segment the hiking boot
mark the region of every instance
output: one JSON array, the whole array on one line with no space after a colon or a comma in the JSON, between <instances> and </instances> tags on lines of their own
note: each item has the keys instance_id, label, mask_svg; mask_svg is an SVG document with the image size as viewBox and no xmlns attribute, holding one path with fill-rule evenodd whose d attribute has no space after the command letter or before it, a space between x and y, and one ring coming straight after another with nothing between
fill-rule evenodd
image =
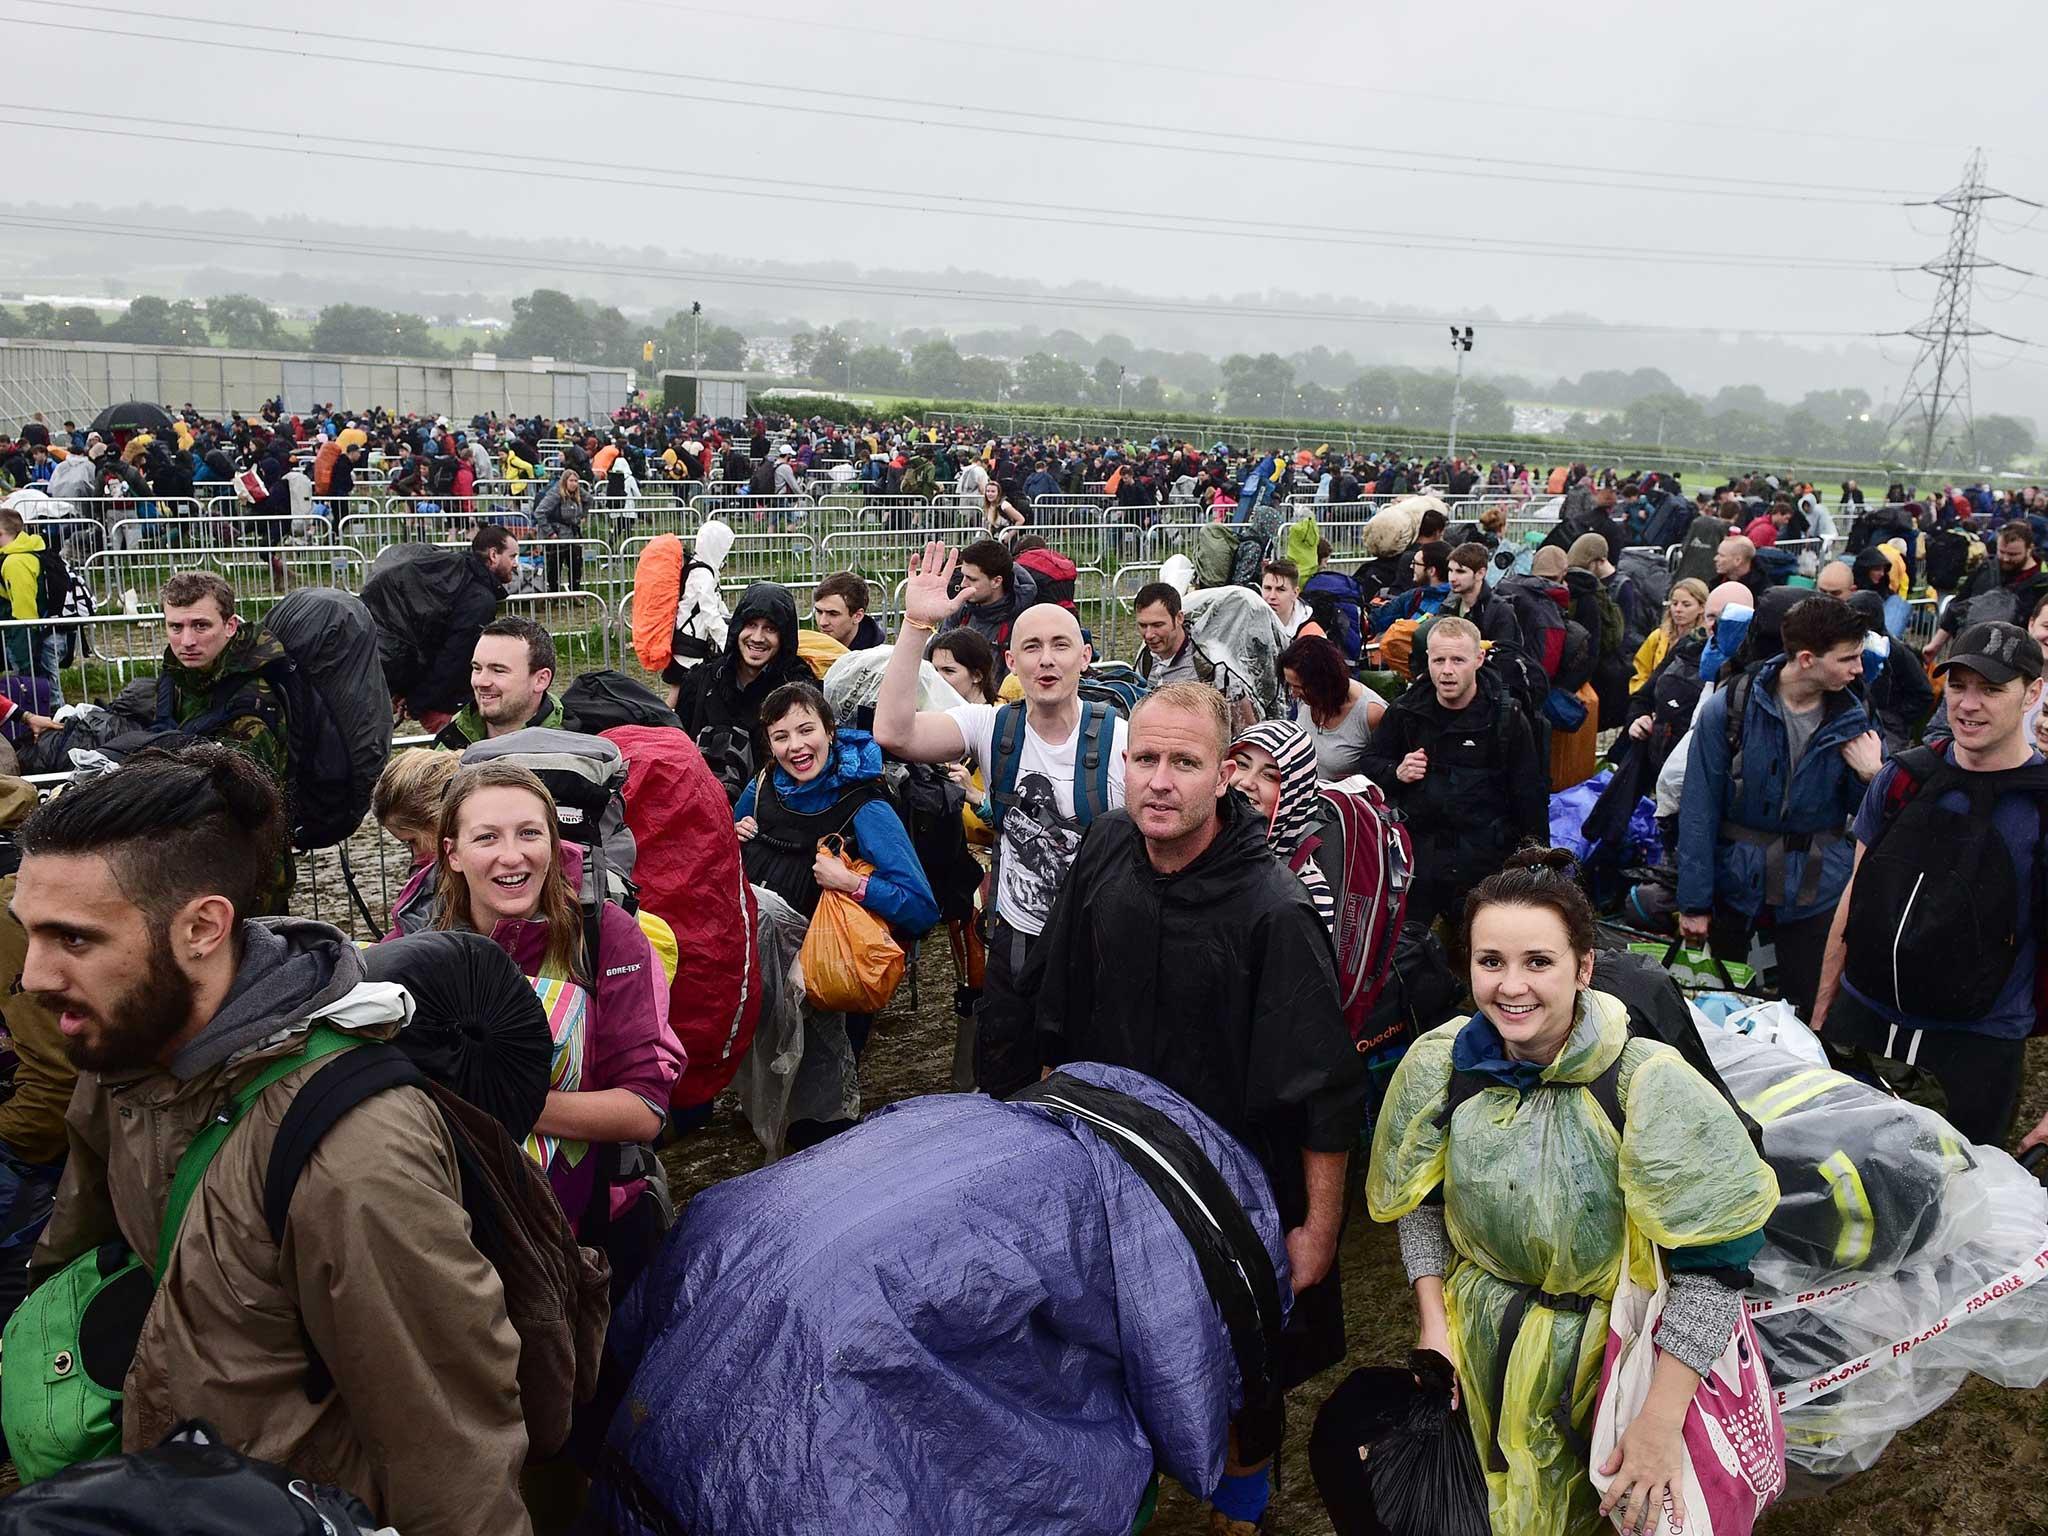
<instances>
[{"instance_id":1,"label":"hiking boot","mask_svg":"<svg viewBox=\"0 0 2048 1536\"><path fill-rule=\"evenodd\" d=\"M1270 1507L1256 1524L1232 1519L1220 1511L1210 1509L1209 1536L1268 1536L1277 1529L1272 1523L1273 1512Z\"/></svg>"}]
</instances>

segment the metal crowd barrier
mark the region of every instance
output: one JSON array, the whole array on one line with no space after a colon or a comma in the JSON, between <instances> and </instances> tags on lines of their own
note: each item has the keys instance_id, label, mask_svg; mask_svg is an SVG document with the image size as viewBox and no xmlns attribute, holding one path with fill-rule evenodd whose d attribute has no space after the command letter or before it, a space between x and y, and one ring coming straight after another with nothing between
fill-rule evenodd
<instances>
[{"instance_id":1,"label":"metal crowd barrier","mask_svg":"<svg viewBox=\"0 0 2048 1536\"><path fill-rule=\"evenodd\" d=\"M362 551L344 544L320 545L242 545L217 548L151 549L108 549L94 553L83 563L82 575L93 592L144 606L159 606L163 585L180 570L214 570L230 583L240 600L260 599L267 585L272 596L281 596L293 586L330 586L355 591L368 564Z\"/></svg>"},{"instance_id":2,"label":"metal crowd barrier","mask_svg":"<svg viewBox=\"0 0 2048 1536\"><path fill-rule=\"evenodd\" d=\"M885 586L901 578L913 559L931 540L938 540L958 549L982 536L980 527L959 524L952 527L901 530L865 529L827 534L818 545L818 569L821 574L850 570L876 585Z\"/></svg>"}]
</instances>

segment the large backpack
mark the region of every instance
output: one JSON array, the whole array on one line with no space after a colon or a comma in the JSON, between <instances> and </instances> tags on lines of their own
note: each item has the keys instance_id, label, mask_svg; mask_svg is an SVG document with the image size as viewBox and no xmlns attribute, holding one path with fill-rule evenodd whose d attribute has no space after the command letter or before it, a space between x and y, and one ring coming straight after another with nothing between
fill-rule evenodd
<instances>
[{"instance_id":1,"label":"large backpack","mask_svg":"<svg viewBox=\"0 0 2048 1536\"><path fill-rule=\"evenodd\" d=\"M390 698L379 662L377 629L364 605L350 594L327 588L301 588L287 595L264 617L264 627L286 652L283 660L262 671L281 703L283 719L268 722L282 733L286 748L286 793L294 845L303 850L330 847L345 840L360 826L391 750ZM157 684L157 730L205 738L240 714L269 714L242 686L215 696L198 716L181 723L175 720L173 686L167 674Z\"/></svg>"},{"instance_id":2,"label":"large backpack","mask_svg":"<svg viewBox=\"0 0 2048 1536\"><path fill-rule=\"evenodd\" d=\"M633 879L636 863L636 840L626 821L624 792L629 770L619 746L608 739L544 727L529 727L473 744L462 753L464 767L486 762L510 762L535 774L554 801L562 837L584 851L579 896L585 928L585 952L591 976L602 975L600 951L602 905L611 900L634 912L639 905Z\"/></svg>"},{"instance_id":3,"label":"large backpack","mask_svg":"<svg viewBox=\"0 0 2048 1536\"><path fill-rule=\"evenodd\" d=\"M1108 703L1083 698L1077 727L1073 792L1074 815L1082 832L1110 809L1110 773L1117 713ZM991 762L986 768L993 825L999 830L1004 815L1019 802L1016 787L1020 771L1027 717L1023 703L1009 703L998 708L991 737Z\"/></svg>"},{"instance_id":4,"label":"large backpack","mask_svg":"<svg viewBox=\"0 0 2048 1536\"><path fill-rule=\"evenodd\" d=\"M1036 583L1036 603L1053 603L1071 612L1076 612L1077 567L1072 560L1054 550L1033 548L1017 556L1015 563L1031 571Z\"/></svg>"},{"instance_id":5,"label":"large backpack","mask_svg":"<svg viewBox=\"0 0 2048 1536\"><path fill-rule=\"evenodd\" d=\"M49 618L62 616L71 594L71 575L53 533L46 542L46 548L35 556L37 564L37 584L36 611L38 617Z\"/></svg>"},{"instance_id":6,"label":"large backpack","mask_svg":"<svg viewBox=\"0 0 2048 1536\"><path fill-rule=\"evenodd\" d=\"M1711 588L1717 579L1714 567L1714 555L1720 544L1730 533L1730 523L1720 517L1702 514L1694 518L1688 528L1673 573L1675 579L1693 578L1703 581Z\"/></svg>"},{"instance_id":7,"label":"large backpack","mask_svg":"<svg viewBox=\"0 0 2048 1536\"><path fill-rule=\"evenodd\" d=\"M1346 1024L1361 1052L1379 1047L1367 1041L1366 1025L1388 980L1395 945L1403 923L1413 872L1413 843L1403 817L1389 805L1379 787L1361 775L1319 787L1319 820L1302 840L1288 862L1297 874L1312 858L1324 874L1335 903L1334 930L1339 996Z\"/></svg>"},{"instance_id":8,"label":"large backpack","mask_svg":"<svg viewBox=\"0 0 2048 1536\"><path fill-rule=\"evenodd\" d=\"M1200 588L1230 585L1238 542L1235 530L1228 525L1211 522L1203 525L1195 539L1191 557L1195 572L1195 585Z\"/></svg>"},{"instance_id":9,"label":"large backpack","mask_svg":"<svg viewBox=\"0 0 2048 1536\"><path fill-rule=\"evenodd\" d=\"M2012 856L1991 818L1999 795L2018 792L2033 796L2038 816L2031 907L2036 938L2048 905L2048 765L2034 764L2000 772L1961 771L1938 747L1919 747L1899 754L1882 804L1879 829L1857 866L1844 932L1847 948L1846 979L1881 1007L1946 1023L1967 1023L1985 1016L2005 986L2026 936L2016 922L2022 891ZM1947 791L1960 791L1969 803L1965 812L1948 811L1938 803Z\"/></svg>"},{"instance_id":10,"label":"large backpack","mask_svg":"<svg viewBox=\"0 0 2048 1536\"><path fill-rule=\"evenodd\" d=\"M1363 642L1362 596L1355 578L1334 569L1324 569L1309 579L1302 589L1302 598L1308 602L1315 621L1353 664L1361 658Z\"/></svg>"},{"instance_id":11,"label":"large backpack","mask_svg":"<svg viewBox=\"0 0 2048 1536\"><path fill-rule=\"evenodd\" d=\"M651 689L634 678L616 670L602 669L579 675L562 694L563 726L571 732L594 735L620 725L664 726L680 730L680 718Z\"/></svg>"},{"instance_id":12,"label":"large backpack","mask_svg":"<svg viewBox=\"0 0 2048 1536\"><path fill-rule=\"evenodd\" d=\"M360 598L375 623L377 649L391 697L405 697L418 682L428 659L447 636L448 618L469 581L466 549L446 549L430 544L400 544L384 549L373 561Z\"/></svg>"},{"instance_id":13,"label":"large backpack","mask_svg":"<svg viewBox=\"0 0 2048 1536\"><path fill-rule=\"evenodd\" d=\"M742 869L728 798L709 765L684 733L670 728L627 725L608 730L604 738L624 752L629 769L624 791L625 814L636 841L635 877L642 907L670 923L680 951L670 994L670 1027L686 1053L686 1066L671 1092L672 1106L687 1109L707 1104L732 1081L753 1040L762 1002L762 964L757 942L758 906Z\"/></svg>"},{"instance_id":14,"label":"large backpack","mask_svg":"<svg viewBox=\"0 0 2048 1536\"><path fill-rule=\"evenodd\" d=\"M674 625L687 575L682 540L672 533L655 536L641 551L634 568L632 603L632 645L644 669L657 674L669 666L673 658Z\"/></svg>"},{"instance_id":15,"label":"large backpack","mask_svg":"<svg viewBox=\"0 0 2048 1536\"><path fill-rule=\"evenodd\" d=\"M452 1140L473 1242L499 1276L508 1318L519 1338L519 1400L533 1460L553 1455L567 1443L575 1408L595 1396L610 1312L610 1267L601 1251L580 1246L544 1171L527 1156L501 1123L431 1079L393 1044L362 1041L306 1082L292 1101L279 1126L263 1185L264 1214L273 1242L281 1242L297 1182L326 1132L354 1107L379 1093L404 1085L421 1089L438 1110ZM309 1340L305 1395L317 1404L333 1392L333 1378Z\"/></svg>"},{"instance_id":16,"label":"large backpack","mask_svg":"<svg viewBox=\"0 0 2048 1536\"><path fill-rule=\"evenodd\" d=\"M1935 529L1926 536L1923 570L1927 584L1938 592L1953 593L1963 584L1968 567L1972 541L1969 536L1954 529Z\"/></svg>"},{"instance_id":17,"label":"large backpack","mask_svg":"<svg viewBox=\"0 0 2048 1536\"><path fill-rule=\"evenodd\" d=\"M774 494L775 478L775 466L771 462L765 460L753 466L748 479L749 494L755 496L768 496Z\"/></svg>"},{"instance_id":18,"label":"large backpack","mask_svg":"<svg viewBox=\"0 0 2048 1536\"><path fill-rule=\"evenodd\" d=\"M1149 688L1148 680L1130 664L1118 662L1102 662L1089 665L1082 674L1077 691L1082 700L1104 704L1126 720Z\"/></svg>"}]
</instances>

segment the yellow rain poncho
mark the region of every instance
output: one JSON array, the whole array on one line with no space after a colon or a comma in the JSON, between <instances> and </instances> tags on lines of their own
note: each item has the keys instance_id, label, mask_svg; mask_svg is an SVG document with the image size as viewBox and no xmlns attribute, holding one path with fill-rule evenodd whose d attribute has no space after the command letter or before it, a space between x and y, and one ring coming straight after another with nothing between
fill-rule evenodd
<instances>
[{"instance_id":1,"label":"yellow rain poncho","mask_svg":"<svg viewBox=\"0 0 2048 1536\"><path fill-rule=\"evenodd\" d=\"M1628 1038L1626 1007L1608 994L1586 991L1572 1033L1536 1088L1520 1094L1505 1084L1492 1083L1457 1108L1446 1133L1435 1125L1451 1085L1453 1044L1465 1021L1445 1024L1416 1041L1394 1075L1374 1139L1366 1192L1371 1216L1386 1223L1413 1211L1440 1185L1454 1259L1445 1286L1450 1343L1488 1488L1496 1536L1586 1536L1605 1528L1581 1452L1555 1421L1569 1383L1573 1437L1582 1447L1594 1413L1611 1300L1625 1256L1638 1283L1655 1288L1652 1246L1669 1250L1731 1241L1757 1231L1777 1202L1777 1186L1728 1104L1666 1044ZM1619 1053L1624 1137L1588 1090ZM1506 1353L1505 1383L1498 1368L1503 1318L1520 1298L1525 1312ZM1499 1404L1499 1460L1495 1456L1495 1404Z\"/></svg>"}]
</instances>

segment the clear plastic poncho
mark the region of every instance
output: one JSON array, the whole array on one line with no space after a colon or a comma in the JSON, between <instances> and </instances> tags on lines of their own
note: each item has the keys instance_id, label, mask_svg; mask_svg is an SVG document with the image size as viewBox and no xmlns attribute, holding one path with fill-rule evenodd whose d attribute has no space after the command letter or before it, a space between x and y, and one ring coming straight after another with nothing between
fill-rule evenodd
<instances>
[{"instance_id":1,"label":"clear plastic poncho","mask_svg":"<svg viewBox=\"0 0 2048 1536\"><path fill-rule=\"evenodd\" d=\"M1434 1123L1445 1103L1460 1020L1439 1027L1414 1044L1395 1072L1375 1134L1366 1191L1371 1216L1384 1223L1409 1213L1440 1185L1454 1261L1445 1285L1451 1347L1483 1465L1490 1462L1498 1401L1505 1474L1488 1470L1491 1519L1498 1536L1586 1536L1604 1528L1584 1462L1558 1432L1551 1416L1570 1382L1575 1427L1590 1430L1607 1334L1608 1306L1624 1262L1647 1289L1656 1285L1652 1251L1729 1241L1758 1230L1777 1200L1777 1185L1727 1103L1667 1045L1628 1038L1626 1008L1610 995L1586 990L1572 1034L1536 1090L1522 1094L1492 1085L1459 1107L1446 1133ZM1530 1303L1499 1381L1495 1364L1503 1316L1521 1285L1598 1298L1584 1315ZM1621 1141L1590 1092L1562 1090L1592 1082L1621 1053L1626 1129Z\"/></svg>"},{"instance_id":2,"label":"clear plastic poncho","mask_svg":"<svg viewBox=\"0 0 2048 1536\"><path fill-rule=\"evenodd\" d=\"M1279 718L1283 712L1278 669L1279 656L1289 642L1280 622L1258 592L1240 586L1217 586L1188 593L1182 609L1191 635L1220 672L1227 670L1257 702L1264 718Z\"/></svg>"}]
</instances>

